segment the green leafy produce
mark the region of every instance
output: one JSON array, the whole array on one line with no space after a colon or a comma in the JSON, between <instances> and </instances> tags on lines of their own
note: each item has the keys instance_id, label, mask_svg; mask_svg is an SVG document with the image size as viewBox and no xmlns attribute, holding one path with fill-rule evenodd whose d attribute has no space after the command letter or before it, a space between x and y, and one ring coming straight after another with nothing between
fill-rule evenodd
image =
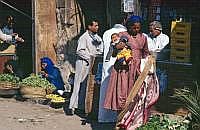
<instances>
[{"instance_id":1,"label":"green leafy produce","mask_svg":"<svg viewBox=\"0 0 200 130\"><path fill-rule=\"evenodd\" d=\"M0 74L0 82L3 81L7 82L18 83L20 79L18 79L20 78L9 74Z\"/></svg>"},{"instance_id":2,"label":"green leafy produce","mask_svg":"<svg viewBox=\"0 0 200 130\"><path fill-rule=\"evenodd\" d=\"M175 118L173 118L166 114L161 115L163 116L156 115L152 116L147 124L144 125L136 129L139 130L187 130L189 126L189 121L179 117Z\"/></svg>"},{"instance_id":3,"label":"green leafy produce","mask_svg":"<svg viewBox=\"0 0 200 130\"><path fill-rule=\"evenodd\" d=\"M34 87L40 87L44 88L55 89L55 86L49 82L49 81L44 78L43 78L39 75L31 74L30 76L24 79L20 82L20 85L26 86L29 87L27 86Z\"/></svg>"}]
</instances>

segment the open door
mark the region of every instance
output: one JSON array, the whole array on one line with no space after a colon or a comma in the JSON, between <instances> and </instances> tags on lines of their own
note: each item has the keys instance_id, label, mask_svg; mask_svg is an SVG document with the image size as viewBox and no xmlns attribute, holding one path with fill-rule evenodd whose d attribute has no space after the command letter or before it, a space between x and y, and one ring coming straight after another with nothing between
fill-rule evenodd
<instances>
[{"instance_id":1,"label":"open door","mask_svg":"<svg viewBox=\"0 0 200 130\"><path fill-rule=\"evenodd\" d=\"M18 33L25 41L23 44L20 43L16 45L13 45L9 43L7 44L8 43L3 44L6 45L1 48L0 57L1 58L0 61L1 61L0 66L0 73L2 72L3 66L6 61L10 59L18 59L20 66L24 71L27 74L31 74L29 73L33 72L33 68L32 63L33 63L32 52L32 42L33 44L32 37L32 25L33 21L32 16L32 0L1 0L0 3L0 22L1 28L3 27L6 22L6 17L10 15L14 18L14 32Z\"/></svg>"}]
</instances>

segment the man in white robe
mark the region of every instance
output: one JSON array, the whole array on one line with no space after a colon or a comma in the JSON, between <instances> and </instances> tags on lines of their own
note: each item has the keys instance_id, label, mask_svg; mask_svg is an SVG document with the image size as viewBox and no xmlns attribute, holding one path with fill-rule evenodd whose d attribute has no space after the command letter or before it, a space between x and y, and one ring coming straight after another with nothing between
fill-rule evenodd
<instances>
[{"instance_id":1,"label":"man in white robe","mask_svg":"<svg viewBox=\"0 0 200 130\"><path fill-rule=\"evenodd\" d=\"M107 88L109 80L110 72L111 74L111 69L115 62L116 58L112 57L111 56L110 60L105 62L107 54L108 53L111 41L111 36L113 33L117 33L127 31L126 27L125 27L121 24L115 24L112 28L104 32L103 36L104 48L103 65L102 74L102 78L100 90L99 107L98 122L115 122L116 120L117 115L116 111L109 110L104 108L103 106L105 97L105 95Z\"/></svg>"}]
</instances>

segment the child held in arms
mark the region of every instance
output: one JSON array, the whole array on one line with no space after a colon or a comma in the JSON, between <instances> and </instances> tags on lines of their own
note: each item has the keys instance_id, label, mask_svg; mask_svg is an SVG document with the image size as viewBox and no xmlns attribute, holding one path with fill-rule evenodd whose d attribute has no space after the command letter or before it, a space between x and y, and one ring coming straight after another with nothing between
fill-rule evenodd
<instances>
[{"instance_id":1,"label":"child held in arms","mask_svg":"<svg viewBox=\"0 0 200 130\"><path fill-rule=\"evenodd\" d=\"M122 35L117 43L116 42L115 49L113 51L112 56L117 58L115 63L114 66L114 67L117 71L122 70L128 70L128 63L131 61L132 57L132 52L130 46L128 44L128 39L127 37Z\"/></svg>"}]
</instances>

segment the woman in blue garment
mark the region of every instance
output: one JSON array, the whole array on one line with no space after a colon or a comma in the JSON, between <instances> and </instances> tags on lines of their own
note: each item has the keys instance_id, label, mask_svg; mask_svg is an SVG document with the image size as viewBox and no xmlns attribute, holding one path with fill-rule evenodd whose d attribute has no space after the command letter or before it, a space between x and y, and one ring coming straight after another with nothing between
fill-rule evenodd
<instances>
[{"instance_id":1,"label":"woman in blue garment","mask_svg":"<svg viewBox=\"0 0 200 130\"><path fill-rule=\"evenodd\" d=\"M56 91L54 92L60 92L57 90L64 90L64 83L59 70L57 67L55 67L51 59L47 57L44 57L39 60L41 60L41 64L42 72L41 72L43 76L44 77L52 84L56 87Z\"/></svg>"}]
</instances>

